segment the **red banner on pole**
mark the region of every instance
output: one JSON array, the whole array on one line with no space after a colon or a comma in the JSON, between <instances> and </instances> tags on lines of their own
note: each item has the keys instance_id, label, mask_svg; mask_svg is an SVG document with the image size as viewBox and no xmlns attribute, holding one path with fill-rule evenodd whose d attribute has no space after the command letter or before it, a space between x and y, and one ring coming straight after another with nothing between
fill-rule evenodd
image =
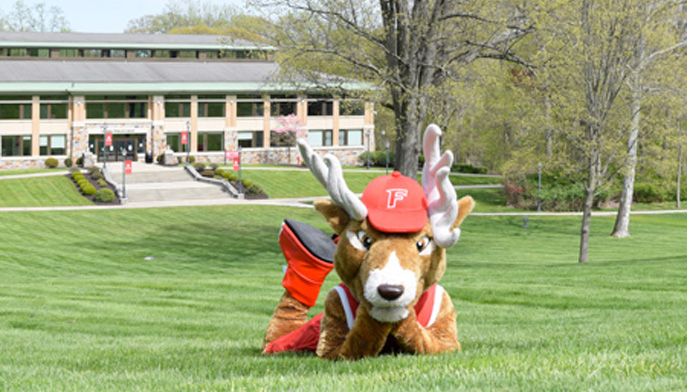
<instances>
[{"instance_id":1,"label":"red banner on pole","mask_svg":"<svg viewBox=\"0 0 687 392\"><path fill-rule=\"evenodd\" d=\"M238 158L238 151L235 151L230 150L226 151L226 156L227 160L234 160Z\"/></svg>"},{"instance_id":2,"label":"red banner on pole","mask_svg":"<svg viewBox=\"0 0 687 392\"><path fill-rule=\"evenodd\" d=\"M185 132L181 132L181 141L182 145L187 145L188 143L188 132L184 131Z\"/></svg>"},{"instance_id":3,"label":"red banner on pole","mask_svg":"<svg viewBox=\"0 0 687 392\"><path fill-rule=\"evenodd\" d=\"M233 171L239 171L240 167L239 165L239 161L238 157L235 157L233 160Z\"/></svg>"},{"instance_id":4,"label":"red banner on pole","mask_svg":"<svg viewBox=\"0 0 687 392\"><path fill-rule=\"evenodd\" d=\"M132 161L130 160L126 160L125 163L125 174L132 174Z\"/></svg>"},{"instance_id":5,"label":"red banner on pole","mask_svg":"<svg viewBox=\"0 0 687 392\"><path fill-rule=\"evenodd\" d=\"M107 132L105 135L105 146L112 146L113 138L112 134L111 132Z\"/></svg>"}]
</instances>

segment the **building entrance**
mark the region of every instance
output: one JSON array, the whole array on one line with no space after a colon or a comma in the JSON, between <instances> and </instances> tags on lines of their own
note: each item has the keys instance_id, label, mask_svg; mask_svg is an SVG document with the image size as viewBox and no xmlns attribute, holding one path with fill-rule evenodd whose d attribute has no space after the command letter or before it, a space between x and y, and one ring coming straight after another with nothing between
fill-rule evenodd
<instances>
[{"instance_id":1,"label":"building entrance","mask_svg":"<svg viewBox=\"0 0 687 392\"><path fill-rule=\"evenodd\" d=\"M128 134L122 134L118 135L114 134L112 145L107 152L107 161L119 161L123 160L122 149L126 150L126 159L137 161L139 153L144 153L146 142L146 135ZM91 152L97 156L98 161L102 162L104 158L104 154L103 150L104 146L104 137L100 135L93 135L89 137L89 147L91 148Z\"/></svg>"}]
</instances>

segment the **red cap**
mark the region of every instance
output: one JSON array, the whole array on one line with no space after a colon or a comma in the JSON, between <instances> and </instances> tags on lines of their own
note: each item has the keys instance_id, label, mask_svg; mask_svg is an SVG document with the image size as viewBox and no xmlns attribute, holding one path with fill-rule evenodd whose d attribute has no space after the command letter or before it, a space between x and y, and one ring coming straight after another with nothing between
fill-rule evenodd
<instances>
[{"instance_id":1,"label":"red cap","mask_svg":"<svg viewBox=\"0 0 687 392\"><path fill-rule=\"evenodd\" d=\"M361 200L368 210L367 218L371 225L376 229L383 232L402 233L416 232L423 229L427 220L427 201L423 190L417 181L402 175L397 170L390 175L382 176L375 179L368 184L363 193Z\"/></svg>"}]
</instances>

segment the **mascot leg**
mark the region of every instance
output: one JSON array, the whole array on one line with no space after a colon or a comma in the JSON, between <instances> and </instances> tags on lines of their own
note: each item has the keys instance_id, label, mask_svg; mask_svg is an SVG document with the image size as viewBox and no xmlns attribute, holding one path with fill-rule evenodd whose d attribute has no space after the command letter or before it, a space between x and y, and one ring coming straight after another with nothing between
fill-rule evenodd
<instances>
[{"instance_id":1,"label":"mascot leg","mask_svg":"<svg viewBox=\"0 0 687 392\"><path fill-rule=\"evenodd\" d=\"M333 268L333 257L335 245L331 238L318 229L303 223L287 219L283 224L279 239L279 243L288 265L281 285L286 289L269 322L263 342L263 351L275 340L296 330L306 324L308 310L315 304L324 280Z\"/></svg>"}]
</instances>

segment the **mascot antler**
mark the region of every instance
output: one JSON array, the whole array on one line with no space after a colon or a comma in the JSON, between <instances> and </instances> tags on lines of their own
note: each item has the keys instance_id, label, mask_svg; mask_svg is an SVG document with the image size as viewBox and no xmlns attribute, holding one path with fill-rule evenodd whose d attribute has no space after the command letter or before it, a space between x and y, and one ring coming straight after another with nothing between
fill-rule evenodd
<instances>
[{"instance_id":1,"label":"mascot antler","mask_svg":"<svg viewBox=\"0 0 687 392\"><path fill-rule=\"evenodd\" d=\"M304 139L300 138L298 140L299 149L306 164L313 174L328 192L335 204L345 210L352 219L360 221L365 219L367 215L367 208L361 201L347 186L343 177L343 172L340 163L336 157L330 154L325 155L324 159L326 165L319 156L310 147Z\"/></svg>"},{"instance_id":2,"label":"mascot antler","mask_svg":"<svg viewBox=\"0 0 687 392\"><path fill-rule=\"evenodd\" d=\"M458 204L455 189L448 176L453 162L453 155L451 151L447 151L441 156L439 139L442 133L437 125L432 124L426 129L423 140L423 147L425 162L422 173L422 186L428 202L428 213L436 244L441 247L446 248L453 246L458 240L460 236L460 229L452 227L458 215Z\"/></svg>"}]
</instances>

